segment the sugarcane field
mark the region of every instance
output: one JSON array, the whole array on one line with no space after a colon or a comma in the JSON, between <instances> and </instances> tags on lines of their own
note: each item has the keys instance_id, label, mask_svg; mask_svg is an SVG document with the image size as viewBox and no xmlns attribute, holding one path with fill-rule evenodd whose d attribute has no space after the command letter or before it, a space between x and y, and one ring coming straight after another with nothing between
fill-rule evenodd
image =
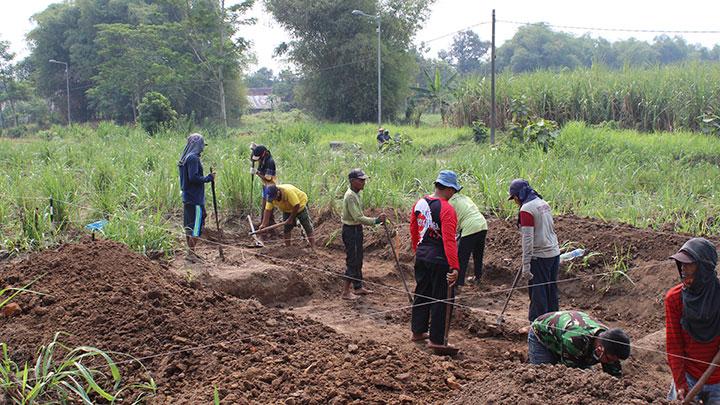
<instances>
[{"instance_id":1,"label":"sugarcane field","mask_svg":"<svg viewBox=\"0 0 720 405\"><path fill-rule=\"evenodd\" d=\"M225 0L41 0L8 6L0 19L0 333L0 404L720 404L720 281L717 274L720 219L720 35L713 18L720 6L701 3L655 5L652 17L642 4L615 2L566 6L460 0L237 1Z\"/></svg>"}]
</instances>

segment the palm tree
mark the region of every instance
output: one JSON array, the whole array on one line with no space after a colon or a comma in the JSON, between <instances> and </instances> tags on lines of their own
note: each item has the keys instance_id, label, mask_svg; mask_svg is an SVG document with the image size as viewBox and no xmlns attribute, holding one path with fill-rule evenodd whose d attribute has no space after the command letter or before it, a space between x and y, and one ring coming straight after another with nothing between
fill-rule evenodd
<instances>
[{"instance_id":1,"label":"palm tree","mask_svg":"<svg viewBox=\"0 0 720 405\"><path fill-rule=\"evenodd\" d=\"M435 67L433 76L427 70L423 70L426 80L426 88L414 87L410 88L416 92L415 98L420 102L416 102L416 126L419 121L419 118L426 109L430 107L433 112L440 110L441 118L444 125L446 125L454 90L451 85L458 73L454 73L443 82L439 67Z\"/></svg>"}]
</instances>

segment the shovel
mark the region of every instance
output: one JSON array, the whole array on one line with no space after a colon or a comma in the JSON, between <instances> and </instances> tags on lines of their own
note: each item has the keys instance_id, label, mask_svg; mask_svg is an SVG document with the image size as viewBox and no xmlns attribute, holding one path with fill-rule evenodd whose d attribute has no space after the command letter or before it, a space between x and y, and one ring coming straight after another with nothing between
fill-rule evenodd
<instances>
[{"instance_id":1,"label":"shovel","mask_svg":"<svg viewBox=\"0 0 720 405\"><path fill-rule=\"evenodd\" d=\"M214 177L211 181L211 187L215 220L218 233L218 239L220 239L220 243L218 244L218 248L219 254L221 261L225 260L223 249L221 244L222 240L222 233L219 224L219 220L217 207L217 203L215 187L215 182ZM211 167L211 173L214 173Z\"/></svg>"},{"instance_id":2,"label":"shovel","mask_svg":"<svg viewBox=\"0 0 720 405\"><path fill-rule=\"evenodd\" d=\"M247 215L247 218L250 226L251 232L252 230L251 234L254 240L254 246L257 247L264 247L264 245L260 239L254 234L255 230L251 217L251 215Z\"/></svg>"},{"instance_id":3,"label":"shovel","mask_svg":"<svg viewBox=\"0 0 720 405\"><path fill-rule=\"evenodd\" d=\"M500 314L497 319L497 326L500 327L504 321L504 317L503 316L506 310L510 300L511 296L519 281L522 271L522 266L517 272L515 276L514 280L505 302L502 310Z\"/></svg>"},{"instance_id":4,"label":"shovel","mask_svg":"<svg viewBox=\"0 0 720 405\"><path fill-rule=\"evenodd\" d=\"M393 243L386 223L383 223L383 227L384 227L387 238L393 254L397 269L399 273L403 283L406 292L408 296L409 302L412 306L413 302L413 298L410 292L400 263Z\"/></svg>"},{"instance_id":5,"label":"shovel","mask_svg":"<svg viewBox=\"0 0 720 405\"><path fill-rule=\"evenodd\" d=\"M438 355L445 355L454 356L458 353L460 349L456 347L448 346L448 338L452 314L453 309L455 300L454 291L454 285L448 287L447 295L449 302L446 302L446 313L445 328L443 346L437 347L433 347L434 353Z\"/></svg>"}]
</instances>

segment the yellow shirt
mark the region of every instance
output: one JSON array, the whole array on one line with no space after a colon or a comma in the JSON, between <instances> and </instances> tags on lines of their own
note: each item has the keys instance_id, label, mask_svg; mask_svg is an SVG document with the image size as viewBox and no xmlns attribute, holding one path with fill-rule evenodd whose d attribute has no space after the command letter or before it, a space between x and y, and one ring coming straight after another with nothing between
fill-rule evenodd
<instances>
[{"instance_id":1,"label":"yellow shirt","mask_svg":"<svg viewBox=\"0 0 720 405\"><path fill-rule=\"evenodd\" d=\"M300 208L298 212L302 211L305 207L308 201L307 195L301 190L290 184L276 185L282 195L280 200L267 201L265 208L267 210L272 210L273 206L284 212L289 213L293 211L294 206L299 204Z\"/></svg>"}]
</instances>

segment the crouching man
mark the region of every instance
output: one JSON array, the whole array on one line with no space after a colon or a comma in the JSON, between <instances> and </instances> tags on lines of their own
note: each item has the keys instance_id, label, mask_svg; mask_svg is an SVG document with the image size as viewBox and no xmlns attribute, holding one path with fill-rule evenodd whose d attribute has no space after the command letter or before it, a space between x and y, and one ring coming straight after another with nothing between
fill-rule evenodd
<instances>
[{"instance_id":1,"label":"crouching man","mask_svg":"<svg viewBox=\"0 0 720 405\"><path fill-rule=\"evenodd\" d=\"M630 354L630 339L622 329L611 329L582 312L576 311L556 311L539 316L532 323L528 335L528 356L530 364L562 364L568 367L587 369L600 362L604 372L616 377L622 377L622 371L620 361L628 358Z\"/></svg>"}]
</instances>

